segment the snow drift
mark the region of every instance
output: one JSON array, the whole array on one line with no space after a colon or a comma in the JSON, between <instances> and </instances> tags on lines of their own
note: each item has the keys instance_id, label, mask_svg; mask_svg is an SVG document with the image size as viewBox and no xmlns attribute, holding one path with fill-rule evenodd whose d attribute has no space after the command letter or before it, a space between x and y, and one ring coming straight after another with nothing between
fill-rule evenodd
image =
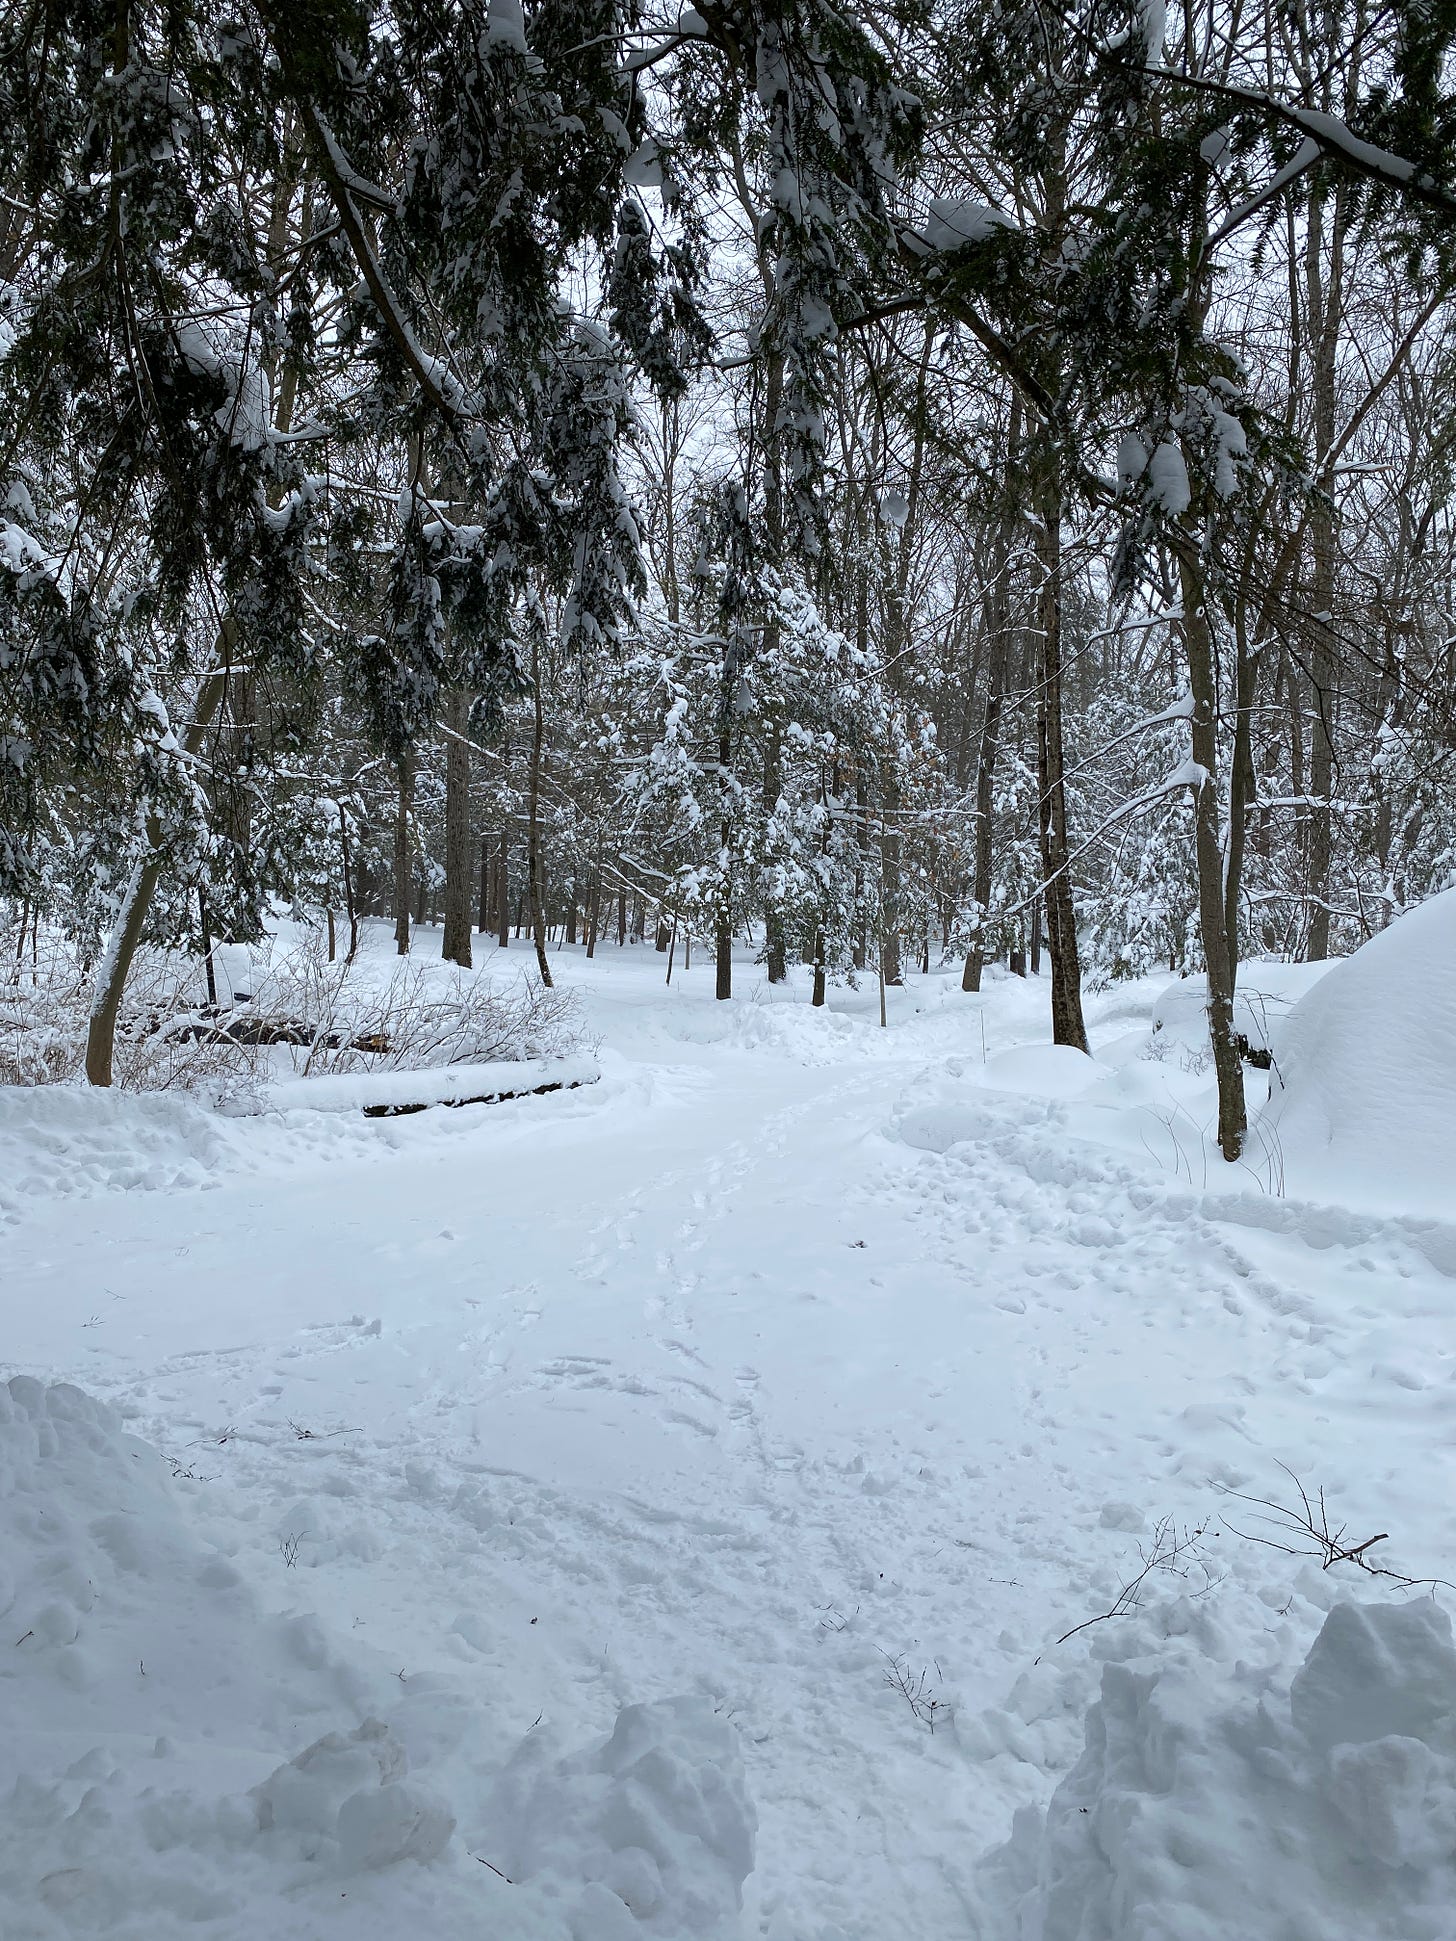
<instances>
[{"instance_id":1,"label":"snow drift","mask_svg":"<svg viewBox=\"0 0 1456 1941\"><path fill-rule=\"evenodd\" d=\"M28 1202L55 1196L79 1196L111 1190L159 1190L206 1185L226 1162L227 1148L217 1120L206 1109L185 1096L168 1093L139 1096L108 1089L64 1085L0 1086L0 1220L18 1214Z\"/></svg>"},{"instance_id":2,"label":"snow drift","mask_svg":"<svg viewBox=\"0 0 1456 1941\"><path fill-rule=\"evenodd\" d=\"M1456 1169L1456 919L1456 891L1451 889L1412 910L1329 971L1296 1005L1280 1036L1270 1100L1258 1123L1267 1141L1282 1149L1286 1189L1364 1207L1450 1214Z\"/></svg>"},{"instance_id":3,"label":"snow drift","mask_svg":"<svg viewBox=\"0 0 1456 1941\"><path fill-rule=\"evenodd\" d=\"M69 1941L91 1935L158 1941L185 1934L217 1941L393 1940L404 1931L453 1936L489 1932L499 1941L728 1941L737 1931L742 1882L753 1866L754 1823L733 1729L700 1699L624 1707L607 1741L561 1756L548 1726L501 1766L471 1696L415 1678L406 1689L388 1663L299 1608L271 1609L235 1563L196 1530L161 1458L83 1390L18 1376L0 1387L0 1681L0 1930L7 1941Z\"/></svg>"},{"instance_id":4,"label":"snow drift","mask_svg":"<svg viewBox=\"0 0 1456 1941\"><path fill-rule=\"evenodd\" d=\"M1243 1664L1222 1675L1197 1655L1162 1667L1109 1663L1087 1720L1085 1752L1044 1811L1031 1806L1018 1812L1011 1841L989 1862L987 1935L1002 1941L1265 1941L1316 1935L1320 1941L1451 1941L1456 1905L1456 1657L1448 1618L1431 1600L1406 1605L1336 1604L1287 1691Z\"/></svg>"}]
</instances>

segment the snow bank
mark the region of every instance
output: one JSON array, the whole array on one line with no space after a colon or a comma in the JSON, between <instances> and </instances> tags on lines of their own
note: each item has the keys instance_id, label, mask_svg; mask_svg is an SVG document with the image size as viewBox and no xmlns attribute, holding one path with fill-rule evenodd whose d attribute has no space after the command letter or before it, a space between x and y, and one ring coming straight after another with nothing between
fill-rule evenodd
<instances>
[{"instance_id":1,"label":"snow bank","mask_svg":"<svg viewBox=\"0 0 1456 1941\"><path fill-rule=\"evenodd\" d=\"M77 1388L18 1377L0 1386L0 1614L4 1623L4 1737L0 1744L0 1891L7 1941L115 1931L158 1936L223 1920L286 1863L319 1862L335 1876L440 1854L454 1822L432 1797L405 1785L405 1753L369 1709L390 1699L387 1680L340 1652L314 1617L302 1612L267 1613L234 1562L192 1528L159 1454L124 1432L113 1412ZM290 1761L286 1754L315 1721L361 1718L350 1739L328 1738Z\"/></svg>"},{"instance_id":2,"label":"snow bank","mask_svg":"<svg viewBox=\"0 0 1456 1941\"><path fill-rule=\"evenodd\" d=\"M600 1064L587 1053L560 1058L453 1066L418 1072L381 1072L286 1080L225 1095L216 1108L184 1092L136 1093L78 1085L0 1086L0 1224L42 1200L121 1192L199 1188L307 1153L322 1159L375 1149L359 1143L380 1128L349 1128L338 1115L387 1114L419 1105L507 1100L538 1092L575 1089L600 1080Z\"/></svg>"},{"instance_id":3,"label":"snow bank","mask_svg":"<svg viewBox=\"0 0 1456 1941\"><path fill-rule=\"evenodd\" d=\"M1286 1189L1363 1207L1451 1214L1456 1158L1456 891L1446 891L1410 912L1329 971L1297 1005L1285 1025L1278 1048L1278 1073L1259 1127L1282 1152Z\"/></svg>"},{"instance_id":4,"label":"snow bank","mask_svg":"<svg viewBox=\"0 0 1456 1941\"><path fill-rule=\"evenodd\" d=\"M1406 1605L1336 1604L1287 1692L1245 1666L1218 1675L1207 1659L1194 1657L1158 1670L1109 1663L1087 1720L1085 1752L1045 1809L1020 1810L1010 1843L988 1862L986 1934L1010 1941L1274 1941L1274 1937L1318 1936L1320 1941L1448 1941L1456 1927L1456 1660L1448 1618L1425 1598Z\"/></svg>"},{"instance_id":5,"label":"snow bank","mask_svg":"<svg viewBox=\"0 0 1456 1941\"><path fill-rule=\"evenodd\" d=\"M35 1197L85 1195L104 1191L199 1186L215 1175L225 1162L228 1153L216 1119L205 1107L179 1094L137 1094L79 1086L0 1086L0 1216L15 1215Z\"/></svg>"},{"instance_id":6,"label":"snow bank","mask_svg":"<svg viewBox=\"0 0 1456 1941\"><path fill-rule=\"evenodd\" d=\"M279 1559L275 1610L234 1558L206 1538L158 1453L125 1432L115 1413L77 1388L16 1377L0 1389L0 1815L0 1931L7 1941L63 1941L103 1934L142 1940L396 1941L400 1933L491 1934L498 1941L728 1941L737 1929L741 1884L752 1867L754 1826L733 1729L699 1699L625 1707L608 1739L583 1753L555 1756L545 1727L503 1765L476 1699L425 1675L402 1683L396 1663L285 1600L298 1588ZM494 1883L480 1860L509 1877Z\"/></svg>"}]
</instances>

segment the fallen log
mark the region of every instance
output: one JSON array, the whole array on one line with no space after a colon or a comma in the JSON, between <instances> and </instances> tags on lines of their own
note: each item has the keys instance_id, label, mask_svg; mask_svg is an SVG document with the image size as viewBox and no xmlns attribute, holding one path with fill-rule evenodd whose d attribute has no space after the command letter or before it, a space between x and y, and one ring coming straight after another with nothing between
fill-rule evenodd
<instances>
[{"instance_id":1,"label":"fallen log","mask_svg":"<svg viewBox=\"0 0 1456 1941\"><path fill-rule=\"evenodd\" d=\"M563 1090L578 1089L581 1085L595 1081L582 1079L568 1081L558 1080L529 1087L522 1090L508 1090L440 1100L366 1106L362 1108L364 1116L372 1118L413 1115L437 1105L452 1109L464 1106L491 1103L527 1096L538 1096Z\"/></svg>"},{"instance_id":2,"label":"fallen log","mask_svg":"<svg viewBox=\"0 0 1456 1941\"><path fill-rule=\"evenodd\" d=\"M575 1089L596 1082L602 1074L595 1058L586 1052L561 1057L497 1061L422 1069L322 1075L277 1080L244 1099L237 1099L227 1109L243 1115L298 1111L357 1112L372 1118L407 1116L439 1105L456 1107Z\"/></svg>"}]
</instances>

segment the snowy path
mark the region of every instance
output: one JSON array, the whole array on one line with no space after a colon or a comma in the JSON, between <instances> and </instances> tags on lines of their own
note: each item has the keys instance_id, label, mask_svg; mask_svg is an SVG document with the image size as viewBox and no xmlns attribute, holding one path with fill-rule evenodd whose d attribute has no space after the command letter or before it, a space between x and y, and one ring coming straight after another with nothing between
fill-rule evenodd
<instances>
[{"instance_id":1,"label":"snowy path","mask_svg":"<svg viewBox=\"0 0 1456 1941\"><path fill-rule=\"evenodd\" d=\"M1104 1607L1153 1520L1205 1514L1214 1482L1264 1492L1285 1462L1437 1563L1456 1557L1451 1461L1456 1389L1443 1232L1303 1216L1250 1190L1222 1206L1148 1162L1087 1139L1077 1104L977 1088L954 1061L980 1059L981 1015L969 1007L789 1050L624 1038L595 1092L374 1127L340 1154L307 1149L206 1190L43 1202L5 1234L11 1364L80 1381L191 1472L177 1483L242 1570L389 1661L406 1693L469 1692L489 1768L544 1717L570 1742L608 1730L623 1702L701 1691L738 1727L760 1826L744 1931L783 1941L929 1941L976 1933L973 1863L1075 1753L1094 1674L1080 1645L1032 1661L1059 1632ZM934 1733L886 1679L897 1659L937 1707ZM1275 1608L1287 1571L1243 1561L1239 1584ZM1009 1043L1036 1030L1008 999L984 1012ZM466 1849L474 1852L469 1800L455 1799Z\"/></svg>"}]
</instances>

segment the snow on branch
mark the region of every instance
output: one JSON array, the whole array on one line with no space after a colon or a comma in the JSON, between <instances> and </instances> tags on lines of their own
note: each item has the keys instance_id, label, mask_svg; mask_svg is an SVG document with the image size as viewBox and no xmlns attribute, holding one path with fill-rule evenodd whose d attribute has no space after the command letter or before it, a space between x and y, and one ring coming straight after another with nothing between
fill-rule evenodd
<instances>
[{"instance_id":1,"label":"snow on branch","mask_svg":"<svg viewBox=\"0 0 1456 1941\"><path fill-rule=\"evenodd\" d=\"M1281 100L1270 93L1166 67L1149 67L1151 76L1258 111L1301 132L1324 157L1339 160L1357 173L1401 191L1450 217L1456 217L1456 199L1412 161L1360 138L1337 116Z\"/></svg>"},{"instance_id":2,"label":"snow on branch","mask_svg":"<svg viewBox=\"0 0 1456 1941\"><path fill-rule=\"evenodd\" d=\"M313 105L306 110L315 136L320 165L343 228L385 328L428 398L448 418L456 419L468 414L467 393L442 361L422 349L381 264L374 242L355 202L356 196L391 210L396 206L354 173L323 112Z\"/></svg>"}]
</instances>

